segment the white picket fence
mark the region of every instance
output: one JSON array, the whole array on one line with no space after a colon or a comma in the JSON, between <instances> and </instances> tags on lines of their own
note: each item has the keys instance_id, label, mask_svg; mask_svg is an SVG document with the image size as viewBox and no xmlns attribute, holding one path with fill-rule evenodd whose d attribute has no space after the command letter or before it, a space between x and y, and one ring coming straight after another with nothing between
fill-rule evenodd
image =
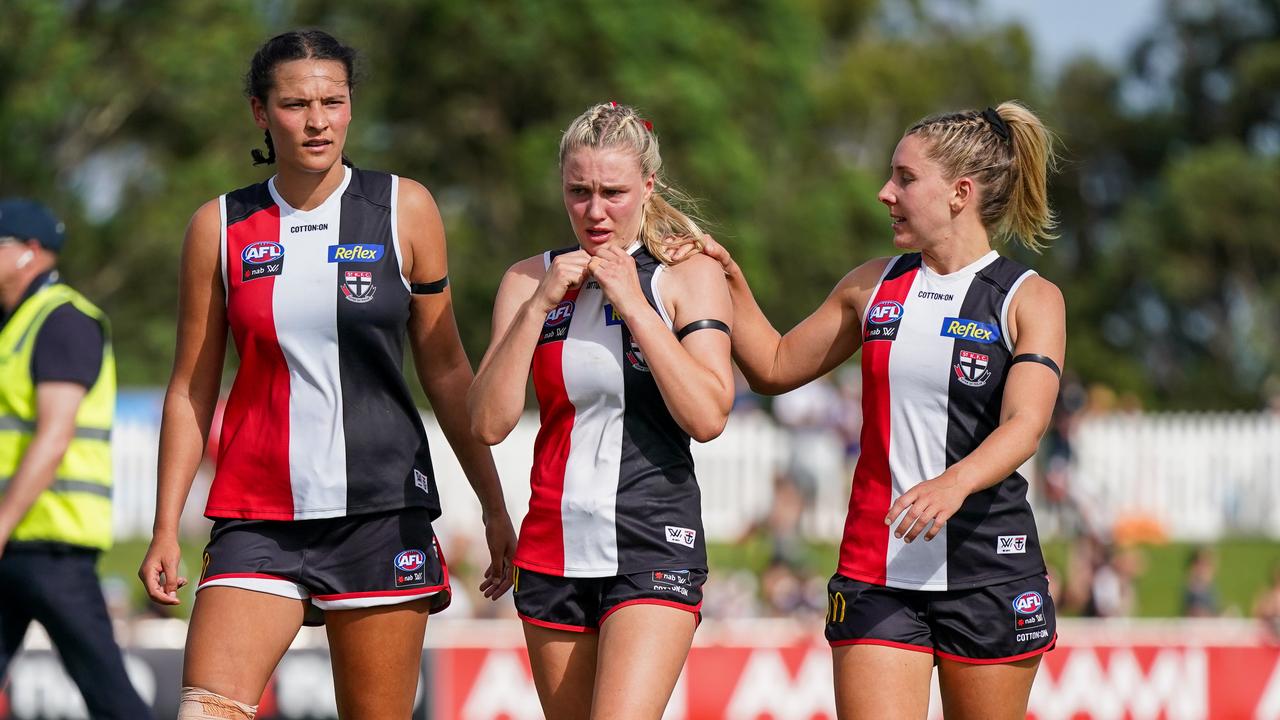
<instances>
[{"instance_id":1,"label":"white picket fence","mask_svg":"<svg viewBox=\"0 0 1280 720\"><path fill-rule=\"evenodd\" d=\"M1280 538L1280 415L1242 414L1159 414L1106 416L1085 420L1077 434L1072 479L1073 493L1104 525L1132 517L1150 518L1175 539L1206 540L1233 533ZM774 475L787 465L790 437L766 415L733 416L721 438L694 447L707 538L733 543L768 511L773 501ZM158 425L145 423L118 423L113 435L116 481L114 512L117 537L149 536L153 512ZM445 514L439 523L442 533L479 536L480 516L477 503L433 416L425 415ZM836 439L826 442L806 443L806 452L818 452L829 469L819 483L813 504L803 517L803 529L810 538L839 539L848 499L849 473ZM493 450L512 517L518 526L528 502L528 481L537 416L526 415L510 437ZM199 530L208 477L203 471L195 483L184 521L192 531ZM1032 504L1040 505L1033 481Z\"/></svg>"}]
</instances>

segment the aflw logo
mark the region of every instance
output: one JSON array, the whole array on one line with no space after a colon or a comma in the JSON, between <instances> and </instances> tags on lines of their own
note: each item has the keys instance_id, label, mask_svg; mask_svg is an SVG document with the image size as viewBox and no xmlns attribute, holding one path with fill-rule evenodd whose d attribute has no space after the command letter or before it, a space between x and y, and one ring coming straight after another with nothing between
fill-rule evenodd
<instances>
[{"instance_id":1,"label":"aflw logo","mask_svg":"<svg viewBox=\"0 0 1280 720\"><path fill-rule=\"evenodd\" d=\"M666 541L670 543L683 545L690 548L694 547L696 536L696 531L691 529L669 526L665 526Z\"/></svg>"},{"instance_id":2,"label":"aflw logo","mask_svg":"<svg viewBox=\"0 0 1280 720\"><path fill-rule=\"evenodd\" d=\"M997 554L1025 554L1027 535L1003 535L998 537L997 544Z\"/></svg>"}]
</instances>

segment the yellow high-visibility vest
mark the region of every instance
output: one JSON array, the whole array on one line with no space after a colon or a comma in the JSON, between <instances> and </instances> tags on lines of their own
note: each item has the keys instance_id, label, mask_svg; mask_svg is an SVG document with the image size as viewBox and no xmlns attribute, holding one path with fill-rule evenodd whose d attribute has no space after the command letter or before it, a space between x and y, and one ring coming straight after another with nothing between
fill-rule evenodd
<instances>
[{"instance_id":1,"label":"yellow high-visibility vest","mask_svg":"<svg viewBox=\"0 0 1280 720\"><path fill-rule=\"evenodd\" d=\"M55 473L54 485L40 495L9 538L14 541L53 541L106 550L111 545L112 523L111 501L112 471L110 440L116 394L116 369L111 345L109 323L104 313L72 288L52 282L24 301L0 332L0 494L7 486L33 437L36 418L36 395L31 373L32 354L38 332L52 311L68 302L101 324L106 341L98 377L83 399L77 412L75 433Z\"/></svg>"}]
</instances>

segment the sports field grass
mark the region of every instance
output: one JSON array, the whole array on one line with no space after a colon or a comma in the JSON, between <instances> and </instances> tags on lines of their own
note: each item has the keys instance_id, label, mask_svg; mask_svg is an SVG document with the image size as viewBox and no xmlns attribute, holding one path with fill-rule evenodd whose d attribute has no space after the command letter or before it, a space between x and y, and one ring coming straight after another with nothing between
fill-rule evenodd
<instances>
[{"instance_id":1,"label":"sports field grass","mask_svg":"<svg viewBox=\"0 0 1280 720\"><path fill-rule=\"evenodd\" d=\"M1222 608L1229 614L1249 615L1255 595L1265 586L1273 568L1280 564L1280 541L1252 538L1232 538L1213 543L1218 559L1217 588ZM1138 583L1138 615L1144 617L1170 617L1179 615L1187 559L1197 546L1187 543L1140 546L1146 565ZM145 601L145 595L136 577L137 568L147 548L147 541L131 540L119 543L101 559L99 570L104 577L113 576L128 589L139 608ZM743 569L761 573L769 562L771 550L768 540L759 536L740 543L710 545L709 553L712 570ZM825 578L834 570L837 547L831 544L811 543L800 548L801 561L808 571ZM193 585L199 573L201 553L205 538L186 540L183 545L183 571ZM1068 546L1062 541L1050 541L1045 546L1046 558L1052 568L1063 569ZM179 593L182 602L174 614L183 617L189 615L192 591L190 586Z\"/></svg>"}]
</instances>

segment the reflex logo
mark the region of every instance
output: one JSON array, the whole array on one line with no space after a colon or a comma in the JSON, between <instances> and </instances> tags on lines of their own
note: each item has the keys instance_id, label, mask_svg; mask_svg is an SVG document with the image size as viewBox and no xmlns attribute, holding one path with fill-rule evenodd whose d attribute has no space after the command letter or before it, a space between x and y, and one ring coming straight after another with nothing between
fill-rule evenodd
<instances>
[{"instance_id":1,"label":"reflex logo","mask_svg":"<svg viewBox=\"0 0 1280 720\"><path fill-rule=\"evenodd\" d=\"M328 246L329 253L328 258L328 263L345 262L355 262L368 263L375 262L381 259L384 249L382 245L354 244Z\"/></svg>"},{"instance_id":2,"label":"reflex logo","mask_svg":"<svg viewBox=\"0 0 1280 720\"><path fill-rule=\"evenodd\" d=\"M962 318L949 317L944 318L940 334L944 336L987 344L994 343L1000 339L1000 332L995 326L974 320Z\"/></svg>"}]
</instances>

